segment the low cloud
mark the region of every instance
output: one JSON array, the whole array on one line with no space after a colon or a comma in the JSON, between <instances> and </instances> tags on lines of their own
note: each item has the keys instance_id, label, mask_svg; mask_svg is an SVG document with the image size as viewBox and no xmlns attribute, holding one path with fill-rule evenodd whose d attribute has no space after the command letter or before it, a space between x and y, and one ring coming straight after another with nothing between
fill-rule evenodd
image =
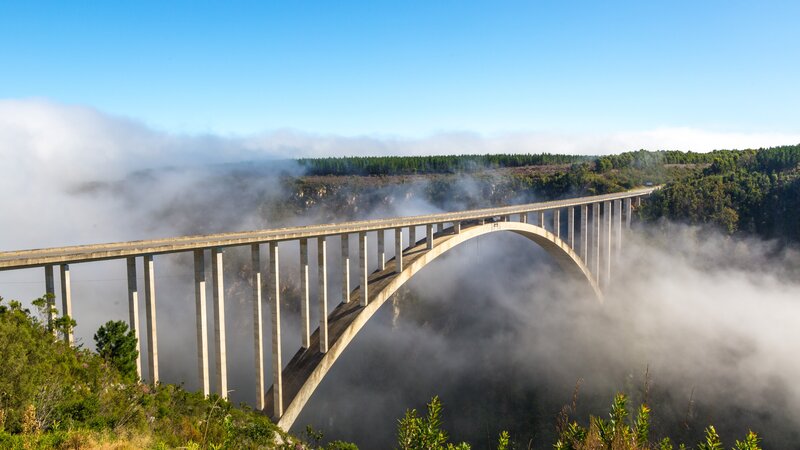
<instances>
[{"instance_id":1,"label":"low cloud","mask_svg":"<svg viewBox=\"0 0 800 450\"><path fill-rule=\"evenodd\" d=\"M546 446L555 413L570 397L576 379L585 379L579 413L602 413L615 389L637 392L645 367L651 366L656 414L662 414L654 429L674 431L674 424L690 419L689 437L710 421L739 438L747 425L765 433L775 449L795 442L800 395L792 382L800 376L791 345L800 339L790 319L798 316L797 254L757 241L736 241L676 226L665 242L658 232L644 240L631 236L606 305L599 307L576 284L567 282L545 254L532 245L524 252L518 236L494 236L468 243L419 274L395 302L380 311L338 363L312 399L302 419L327 430L330 438L348 438L375 447L390 447L396 418L409 406L421 407L434 393L443 396L453 433L481 444L499 428L534 429L538 446ZM289 211L280 217L267 205L290 196L271 167L299 174L299 167L276 163L281 159L308 156L455 154L511 152L601 154L630 150L673 148L698 151L800 143L797 135L723 133L681 128L615 133L512 133L506 134L442 133L423 138L375 136L347 137L282 130L247 136L185 135L160 131L133 119L108 115L94 109L39 100L0 100L1 211L0 248L5 250L269 227L281 224L323 220ZM159 324L161 338L163 380L195 386L194 324L184 317L194 308L189 255L158 257ZM124 264L112 262L73 265L73 293L78 337L89 345L93 331L106 320L127 318ZM247 251L232 249L226 253L230 380L235 401L249 401L253 396L249 293L246 278ZM392 200L358 213L360 217L413 214L438 210L420 197L386 188L378 194ZM0 295L27 300L42 294L42 273L37 270L0 273ZM281 257L287 299L295 299L297 248L288 246ZM300 332L287 331L285 354L294 354ZM467 177L456 184L467 198L478 195ZM297 311L287 307L285 330L296 330ZM332 256L330 272L338 274L336 258ZM339 292L334 276L329 292Z\"/></svg>"}]
</instances>

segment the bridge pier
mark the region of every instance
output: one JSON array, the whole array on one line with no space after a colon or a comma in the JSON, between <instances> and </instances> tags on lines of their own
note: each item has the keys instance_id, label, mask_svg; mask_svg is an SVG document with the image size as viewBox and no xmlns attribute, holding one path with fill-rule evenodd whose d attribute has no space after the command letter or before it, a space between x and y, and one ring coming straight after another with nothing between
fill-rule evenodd
<instances>
[{"instance_id":1,"label":"bridge pier","mask_svg":"<svg viewBox=\"0 0 800 450\"><path fill-rule=\"evenodd\" d=\"M394 240L395 244L395 252L396 272L399 273L403 271L403 237L402 228L395 228L395 236Z\"/></svg>"},{"instance_id":2,"label":"bridge pier","mask_svg":"<svg viewBox=\"0 0 800 450\"><path fill-rule=\"evenodd\" d=\"M136 361L137 378L141 380L142 376L141 366L142 358L139 327L139 306L137 281L136 264L135 257L128 257L126 260L127 275L128 295L129 317L129 324L130 328L134 333L136 340L136 350L138 354Z\"/></svg>"},{"instance_id":3,"label":"bridge pier","mask_svg":"<svg viewBox=\"0 0 800 450\"><path fill-rule=\"evenodd\" d=\"M522 213L519 215L519 219L521 223L528 223L528 214L526 213Z\"/></svg>"},{"instance_id":4,"label":"bridge pier","mask_svg":"<svg viewBox=\"0 0 800 450\"><path fill-rule=\"evenodd\" d=\"M538 214L538 226L539 226L544 229L546 229L545 218L545 211L539 211Z\"/></svg>"},{"instance_id":5,"label":"bridge pier","mask_svg":"<svg viewBox=\"0 0 800 450\"><path fill-rule=\"evenodd\" d=\"M626 198L625 201L625 209L626 225L626 229L630 229L631 224L632 204L632 199L630 198Z\"/></svg>"},{"instance_id":6,"label":"bridge pier","mask_svg":"<svg viewBox=\"0 0 800 450\"><path fill-rule=\"evenodd\" d=\"M553 221L553 233L557 238L560 237L560 210L558 209L554 209L553 211L552 209Z\"/></svg>"},{"instance_id":7,"label":"bridge pier","mask_svg":"<svg viewBox=\"0 0 800 450\"><path fill-rule=\"evenodd\" d=\"M228 395L227 384L226 332L224 300L224 286L223 253L221 248L214 248L212 251L212 280L213 286L212 290L213 294L215 321L215 333L217 356L216 360L217 378L217 391L221 398L227 399Z\"/></svg>"},{"instance_id":8,"label":"bridge pier","mask_svg":"<svg viewBox=\"0 0 800 450\"><path fill-rule=\"evenodd\" d=\"M581 205L580 220L581 249L580 255L584 264L588 265L588 221L589 220L588 213L588 205Z\"/></svg>"},{"instance_id":9,"label":"bridge pier","mask_svg":"<svg viewBox=\"0 0 800 450\"><path fill-rule=\"evenodd\" d=\"M431 224L427 224L426 227L426 249L430 251L433 247L433 225Z\"/></svg>"},{"instance_id":10,"label":"bridge pier","mask_svg":"<svg viewBox=\"0 0 800 450\"><path fill-rule=\"evenodd\" d=\"M360 300L361 306L368 306L368 257L367 250L368 252L367 232L359 232L359 266L360 290L361 298Z\"/></svg>"},{"instance_id":11,"label":"bridge pier","mask_svg":"<svg viewBox=\"0 0 800 450\"><path fill-rule=\"evenodd\" d=\"M621 255L622 235L622 200L614 200L614 226L615 230L614 234L615 252L615 260L619 259Z\"/></svg>"},{"instance_id":12,"label":"bridge pier","mask_svg":"<svg viewBox=\"0 0 800 450\"><path fill-rule=\"evenodd\" d=\"M567 229L567 241L569 246L574 250L575 246L575 228L574 224L575 214L574 207L569 207L567 210L567 220L568 224Z\"/></svg>"},{"instance_id":13,"label":"bridge pier","mask_svg":"<svg viewBox=\"0 0 800 450\"><path fill-rule=\"evenodd\" d=\"M194 250L194 276L195 298L196 320L196 339L198 363L198 374L201 388L205 397L210 394L208 355L207 328L206 285L204 250Z\"/></svg>"},{"instance_id":14,"label":"bridge pier","mask_svg":"<svg viewBox=\"0 0 800 450\"><path fill-rule=\"evenodd\" d=\"M60 268L62 307L62 317L67 317L72 318L71 286L70 272L68 264L61 264ZM68 327L63 336L66 343L72 345L74 340L72 327Z\"/></svg>"},{"instance_id":15,"label":"bridge pier","mask_svg":"<svg viewBox=\"0 0 800 450\"><path fill-rule=\"evenodd\" d=\"M600 203L592 203L592 213L593 217L592 222L592 235L593 233L592 246L593 272L595 280L598 285L600 284Z\"/></svg>"},{"instance_id":16,"label":"bridge pier","mask_svg":"<svg viewBox=\"0 0 800 450\"><path fill-rule=\"evenodd\" d=\"M457 222L453 222L453 233L455 234L459 234L461 231L461 222L459 221L455 221ZM510 218L509 216L509 220L510 222Z\"/></svg>"},{"instance_id":17,"label":"bridge pier","mask_svg":"<svg viewBox=\"0 0 800 450\"><path fill-rule=\"evenodd\" d=\"M300 239L299 243L300 255L300 282L301 304L301 345L304 349L309 348L310 344L310 300L309 277L308 248L308 244L307 239Z\"/></svg>"},{"instance_id":18,"label":"bridge pier","mask_svg":"<svg viewBox=\"0 0 800 450\"><path fill-rule=\"evenodd\" d=\"M610 287L612 252L612 210L610 201L605 201L603 210L604 218L604 251L605 261L604 282L602 286L604 289Z\"/></svg>"},{"instance_id":19,"label":"bridge pier","mask_svg":"<svg viewBox=\"0 0 800 450\"><path fill-rule=\"evenodd\" d=\"M409 227L409 241L408 245L410 249L411 248L415 246L417 242L416 231L417 227L413 225Z\"/></svg>"},{"instance_id":20,"label":"bridge pier","mask_svg":"<svg viewBox=\"0 0 800 450\"><path fill-rule=\"evenodd\" d=\"M350 268L349 245L349 234L342 234L341 237L342 267L342 303L349 303L350 299Z\"/></svg>"},{"instance_id":21,"label":"bridge pier","mask_svg":"<svg viewBox=\"0 0 800 450\"><path fill-rule=\"evenodd\" d=\"M262 299L262 282L261 267L260 244L251 244L251 250L252 282L253 288L252 292L253 308L254 356L256 379L256 408L260 411L264 409L265 405L263 349Z\"/></svg>"},{"instance_id":22,"label":"bridge pier","mask_svg":"<svg viewBox=\"0 0 800 450\"><path fill-rule=\"evenodd\" d=\"M56 336L56 331L54 327L55 315L54 309L55 307L55 294L54 273L54 269L52 265L48 265L44 267L45 273L45 284L47 297L46 298L46 309L47 326L51 328L53 335Z\"/></svg>"},{"instance_id":23,"label":"bridge pier","mask_svg":"<svg viewBox=\"0 0 800 450\"><path fill-rule=\"evenodd\" d=\"M385 270L385 230L377 230L377 250L378 270Z\"/></svg>"},{"instance_id":24,"label":"bridge pier","mask_svg":"<svg viewBox=\"0 0 800 450\"><path fill-rule=\"evenodd\" d=\"M155 385L159 382L158 363L157 327L156 320L156 306L155 283L154 264L153 255L149 254L143 256L144 270L145 296L148 350L147 354L149 374L151 384Z\"/></svg>"},{"instance_id":25,"label":"bridge pier","mask_svg":"<svg viewBox=\"0 0 800 450\"><path fill-rule=\"evenodd\" d=\"M328 350L328 316L327 293L327 250L326 237L322 236L317 238L318 281L319 312L320 318L319 332L320 344L320 352L325 354Z\"/></svg>"},{"instance_id":26,"label":"bridge pier","mask_svg":"<svg viewBox=\"0 0 800 450\"><path fill-rule=\"evenodd\" d=\"M284 409L283 404L282 365L281 340L280 297L279 264L279 248L277 242L269 242L270 264L270 289L272 297L271 319L272 329L272 360L273 382L273 416L277 418L282 417Z\"/></svg>"}]
</instances>

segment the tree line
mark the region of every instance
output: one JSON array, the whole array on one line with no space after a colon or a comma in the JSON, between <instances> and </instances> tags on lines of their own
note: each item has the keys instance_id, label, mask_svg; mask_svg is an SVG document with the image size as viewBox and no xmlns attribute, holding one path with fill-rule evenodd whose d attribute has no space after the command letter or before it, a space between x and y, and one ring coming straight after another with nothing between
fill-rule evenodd
<instances>
[{"instance_id":1,"label":"tree line","mask_svg":"<svg viewBox=\"0 0 800 450\"><path fill-rule=\"evenodd\" d=\"M543 154L497 154L473 155L404 156L376 156L354 157L309 158L299 159L298 163L305 169L308 175L399 175L472 172L487 169L530 166L535 165L558 165L569 164L586 161L591 161L592 157L587 156L541 153Z\"/></svg>"},{"instance_id":2,"label":"tree line","mask_svg":"<svg viewBox=\"0 0 800 450\"><path fill-rule=\"evenodd\" d=\"M425 156L364 156L316 158L305 158L297 160L308 175L357 175L361 176L378 175L393 175L467 173L490 169L550 165L567 165L581 163L592 163L598 172L602 173L614 169L623 169L627 168L644 169L669 164L711 164L716 158L738 152L730 150L719 150L708 153L700 153L689 151L665 150L653 151L639 150L615 155L599 156L575 155L542 153L538 154L492 154L478 155L472 154Z\"/></svg>"}]
</instances>

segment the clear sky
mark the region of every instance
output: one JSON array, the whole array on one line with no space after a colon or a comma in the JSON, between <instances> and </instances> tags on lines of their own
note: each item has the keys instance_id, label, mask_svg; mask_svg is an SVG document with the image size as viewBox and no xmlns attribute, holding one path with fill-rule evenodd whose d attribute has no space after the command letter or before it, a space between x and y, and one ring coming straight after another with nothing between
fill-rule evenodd
<instances>
[{"instance_id":1,"label":"clear sky","mask_svg":"<svg viewBox=\"0 0 800 450\"><path fill-rule=\"evenodd\" d=\"M495 132L542 131L611 132L676 127L743 133L800 133L800 73L800 1L484 1L172 2L42 2L0 1L0 99L42 98L54 102L89 106L108 113L135 118L161 130L177 132L248 133L287 128L319 133L418 136L444 131Z\"/></svg>"}]
</instances>

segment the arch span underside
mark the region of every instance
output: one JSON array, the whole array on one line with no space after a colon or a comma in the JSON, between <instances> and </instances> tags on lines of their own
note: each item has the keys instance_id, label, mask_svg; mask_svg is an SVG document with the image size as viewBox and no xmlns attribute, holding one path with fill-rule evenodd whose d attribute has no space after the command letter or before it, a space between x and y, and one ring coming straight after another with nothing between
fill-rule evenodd
<instances>
[{"instance_id":1,"label":"arch span underside","mask_svg":"<svg viewBox=\"0 0 800 450\"><path fill-rule=\"evenodd\" d=\"M339 357L362 328L375 313L398 289L418 272L438 257L462 243L486 234L502 231L509 231L524 236L542 247L558 264L568 274L586 282L602 303L602 294L591 272L574 250L565 242L552 233L538 226L520 222L500 221L461 227L460 232L455 233L452 227L434 235L433 247L429 250L424 239L403 252L403 270L397 273L394 258L388 261L385 269L373 272L368 279L369 301L367 307L359 304L361 286L351 291L349 303L340 303L328 317L329 350L325 353L319 352L319 328L313 333L309 348L301 348L282 371L283 385L283 402L286 407L282 417L272 417L282 429L288 430L293 424L317 387ZM265 411L273 411L273 391L271 387L265 398Z\"/></svg>"}]
</instances>

